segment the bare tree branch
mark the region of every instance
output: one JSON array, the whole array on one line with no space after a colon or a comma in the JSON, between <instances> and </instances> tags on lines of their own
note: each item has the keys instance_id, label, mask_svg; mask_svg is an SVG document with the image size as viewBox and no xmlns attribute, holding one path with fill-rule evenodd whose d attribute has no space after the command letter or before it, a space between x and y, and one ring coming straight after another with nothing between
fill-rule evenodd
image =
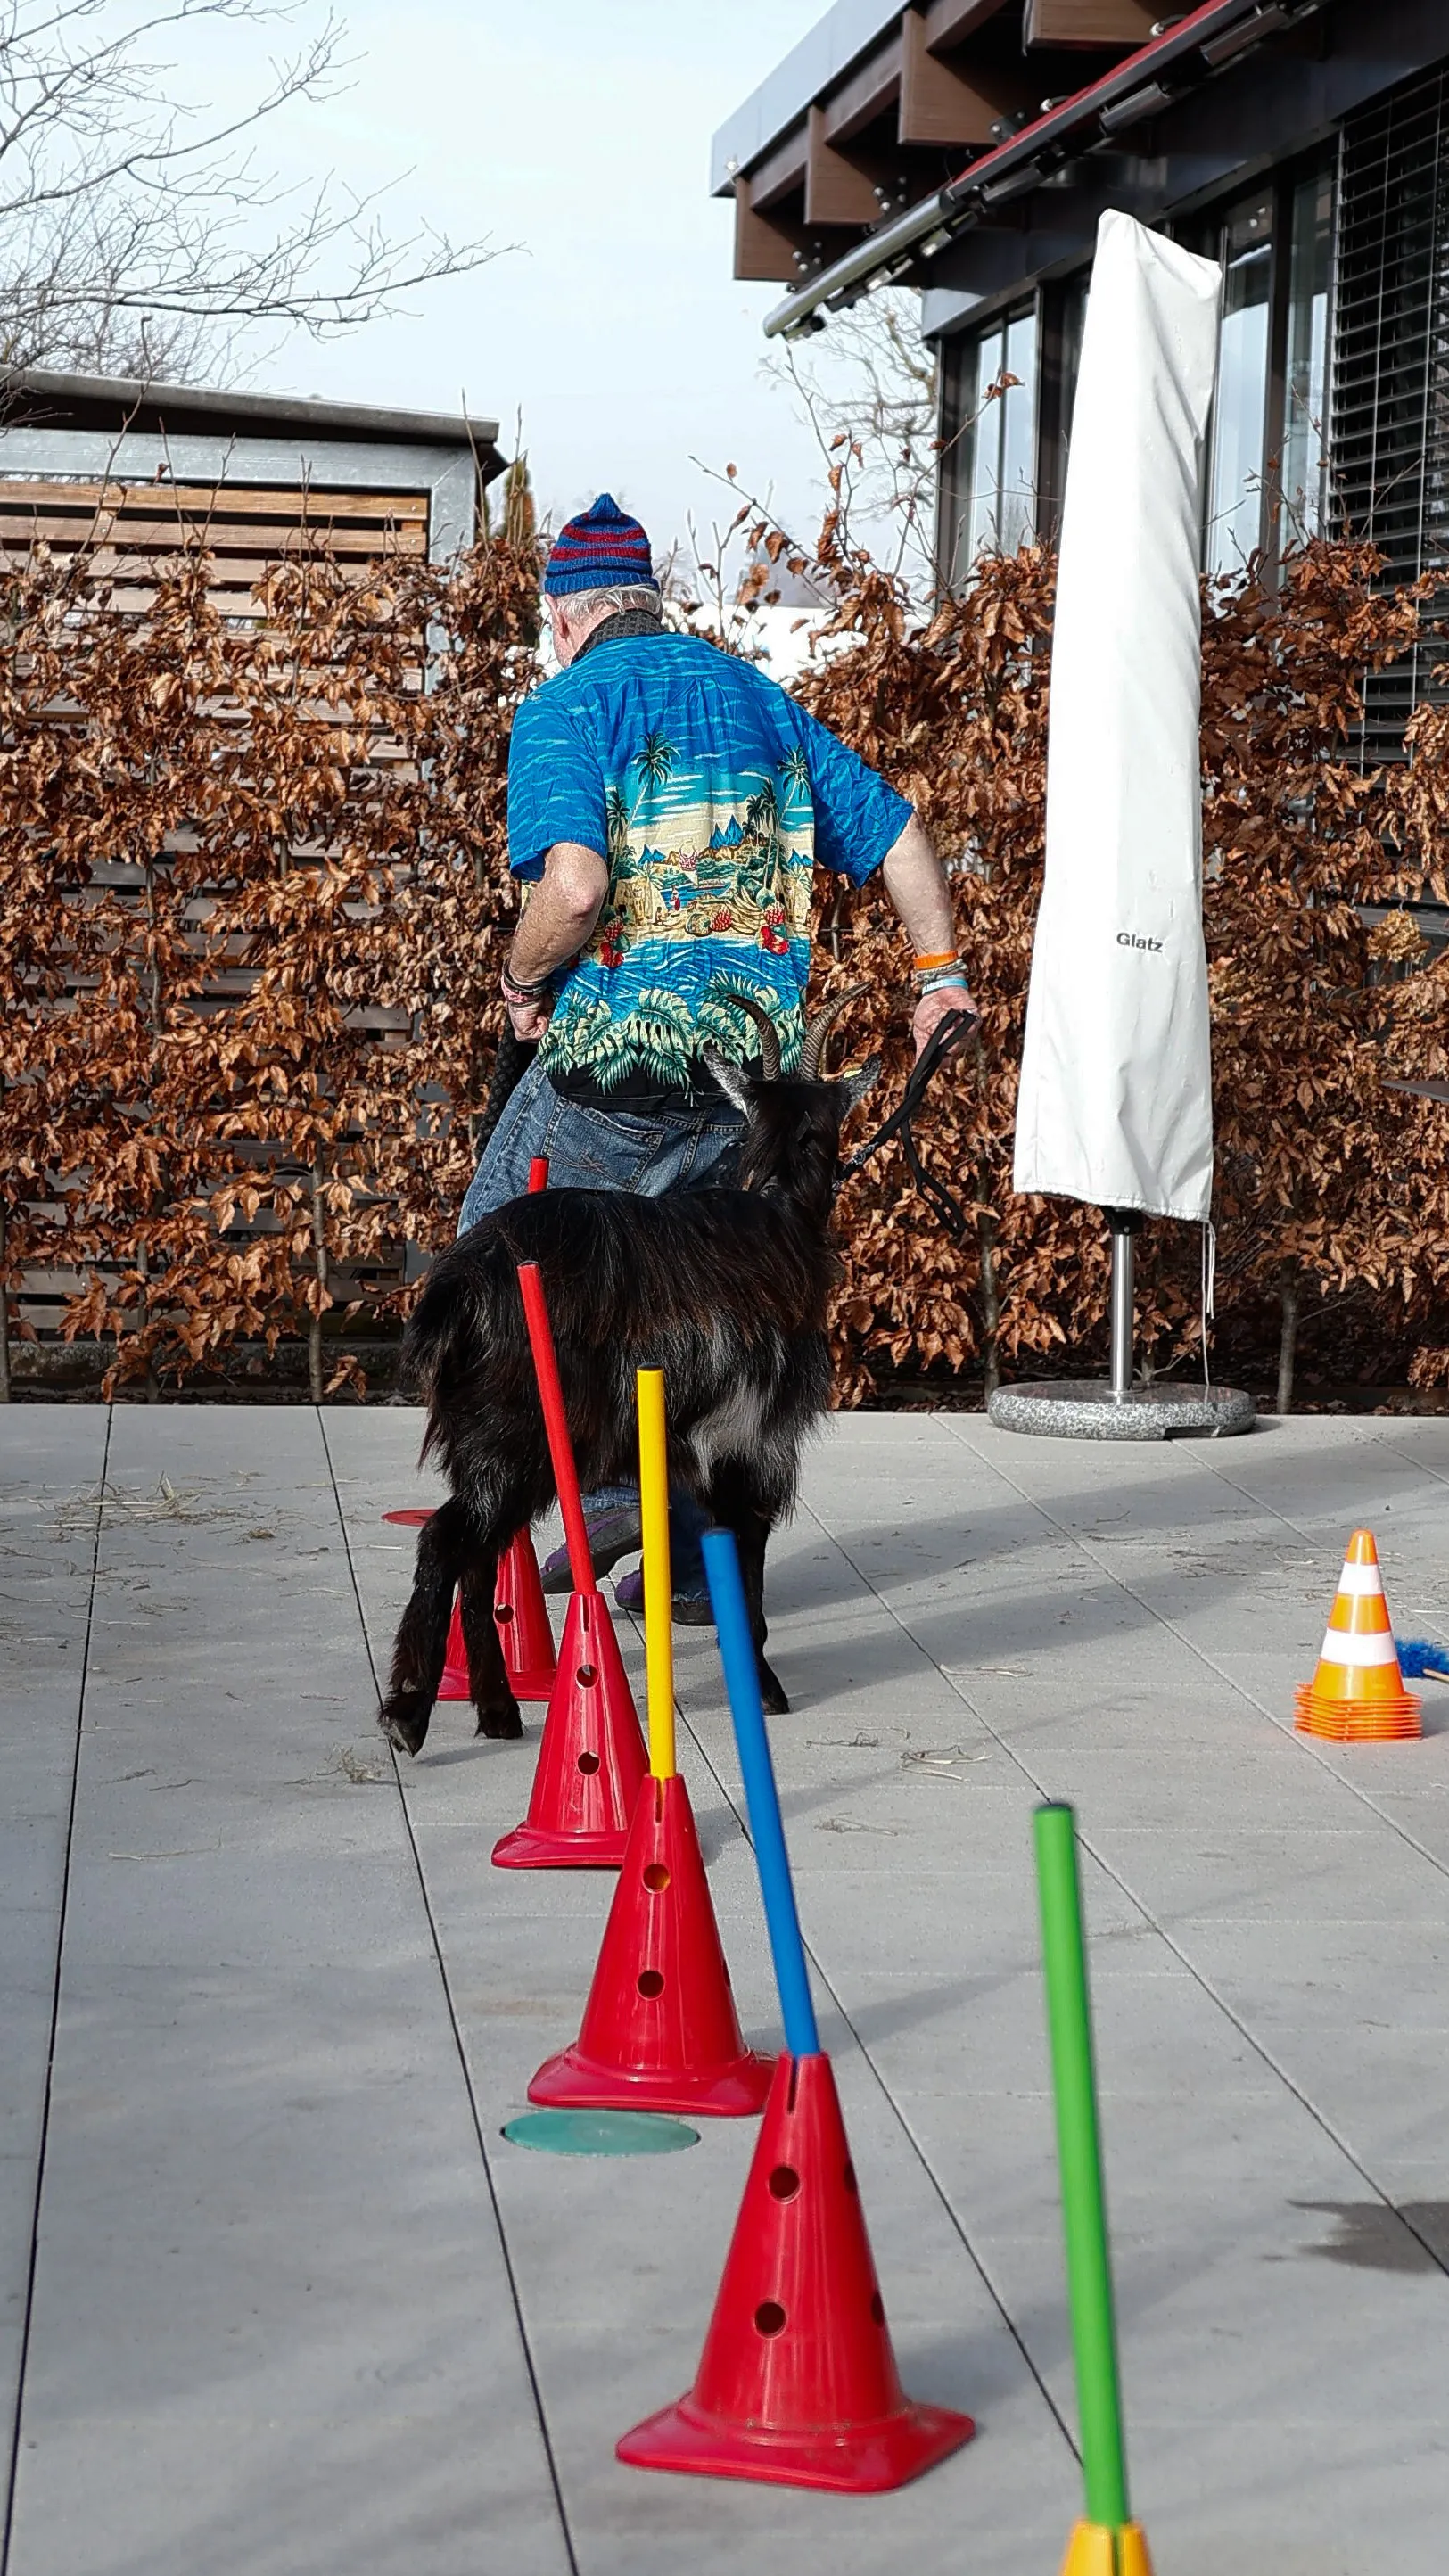
<instances>
[{"instance_id":1,"label":"bare tree branch","mask_svg":"<svg viewBox=\"0 0 1449 2576\"><path fill-rule=\"evenodd\" d=\"M765 371L790 387L800 415L813 432L827 475L844 462L845 482L834 486L836 504L858 533L868 528L879 558L916 590L930 589L934 574L933 501L937 465L938 369L934 350L919 340L919 296L902 289L873 294L831 320L828 331L808 343L789 343L765 360Z\"/></svg>"},{"instance_id":2,"label":"bare tree branch","mask_svg":"<svg viewBox=\"0 0 1449 2576\"><path fill-rule=\"evenodd\" d=\"M235 338L260 323L330 336L397 309L402 298L500 255L489 239L457 242L425 221L395 238L381 220L382 190L362 197L328 179L315 188L288 187L254 157L253 136L287 108L336 96L347 70L341 21L329 15L249 93L243 76L229 83L228 112L186 101L176 61L203 22L231 21L239 37L297 20L297 0L173 0L157 9L90 0L0 0L0 361L12 367L47 364L146 375L229 359Z\"/></svg>"}]
</instances>

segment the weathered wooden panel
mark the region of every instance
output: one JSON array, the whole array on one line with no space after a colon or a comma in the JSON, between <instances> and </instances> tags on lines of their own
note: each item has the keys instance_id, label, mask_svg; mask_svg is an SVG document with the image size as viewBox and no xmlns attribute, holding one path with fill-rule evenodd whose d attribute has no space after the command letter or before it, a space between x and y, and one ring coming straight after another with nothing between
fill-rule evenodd
<instances>
[{"instance_id":1,"label":"weathered wooden panel","mask_svg":"<svg viewBox=\"0 0 1449 2576\"><path fill-rule=\"evenodd\" d=\"M323 541L346 583L362 584L390 559L423 560L428 551L430 496L424 491L331 490L286 486L126 483L0 478L0 566L18 567L39 541L61 558L91 551L95 575L111 585L105 606L119 618L143 619L154 603L156 581L167 559L201 539L214 559L208 600L227 621L257 622L263 613L256 592L277 567L309 542ZM28 1271L17 1310L43 1336L54 1335L79 1278L64 1269ZM399 1240L384 1263L357 1270L334 1263L331 1284L340 1305L361 1292L402 1284L405 1249ZM198 1004L207 1013L232 1011L253 989L257 975L238 958L215 966ZM146 870L122 852L94 872L96 889L145 902ZM306 1187L311 1175L264 1139L240 1139L242 1155ZM354 1024L403 1039L409 1026L405 1013L363 1005ZM398 745L380 734L371 741L359 781L364 790L368 771L397 768ZM188 942L194 924L199 952L210 905L223 891L200 888L185 908ZM309 673L312 720L354 731L348 715L316 698L316 669ZM327 853L314 843L299 843L288 855L296 867L321 864ZM89 1007L88 979L78 976L67 994L73 1008ZM254 1229L239 1218L226 1239L243 1250ZM167 849L195 848L194 835L173 835ZM204 709L210 721L228 721L231 711L224 706ZM64 727L69 710L59 705L53 721ZM412 686L424 685L420 662Z\"/></svg>"}]
</instances>

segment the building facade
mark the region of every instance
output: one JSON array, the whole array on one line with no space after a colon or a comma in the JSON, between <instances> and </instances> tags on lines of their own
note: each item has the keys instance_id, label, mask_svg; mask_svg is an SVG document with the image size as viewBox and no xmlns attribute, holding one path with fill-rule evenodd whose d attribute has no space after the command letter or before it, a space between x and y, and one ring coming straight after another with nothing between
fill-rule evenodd
<instances>
[{"instance_id":1,"label":"building facade","mask_svg":"<svg viewBox=\"0 0 1449 2576\"><path fill-rule=\"evenodd\" d=\"M1371 537L1401 580L1442 564L1449 539L1449 9L1443 0L1216 0L1177 16L1150 0L841 0L715 138L713 188L736 198L736 273L789 285L764 327L787 335L828 326L830 315L887 283L921 288L922 331L938 350L941 392L937 551L941 582L959 586L982 550L1053 532L1060 506L1091 251L1101 210L1116 205L1223 263L1220 364L1205 483L1203 565L1225 576L1329 526ZM1362 749L1368 759L1395 755L1411 708L1434 683L1434 642L1370 683Z\"/></svg>"},{"instance_id":2,"label":"building facade","mask_svg":"<svg viewBox=\"0 0 1449 2576\"><path fill-rule=\"evenodd\" d=\"M38 536L61 553L93 541L101 526L113 556L135 562L137 583L144 590L146 565L202 527L215 563L215 593L234 616L256 615L255 584L293 548L302 529L324 537L340 561L360 568L382 554L419 555L440 563L474 541L486 486L504 472L496 422L308 400L166 387L29 370L0 372L0 556L20 561Z\"/></svg>"}]
</instances>

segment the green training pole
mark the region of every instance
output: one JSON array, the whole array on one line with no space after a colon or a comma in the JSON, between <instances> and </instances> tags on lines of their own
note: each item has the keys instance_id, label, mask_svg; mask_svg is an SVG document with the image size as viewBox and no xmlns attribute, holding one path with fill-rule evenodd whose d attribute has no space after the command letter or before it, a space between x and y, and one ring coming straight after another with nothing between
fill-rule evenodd
<instances>
[{"instance_id":1,"label":"green training pole","mask_svg":"<svg viewBox=\"0 0 1449 2576\"><path fill-rule=\"evenodd\" d=\"M1087 2520L1116 2530L1130 2521L1122 2426L1111 2270L1107 2236L1075 1817L1070 1805L1052 1803L1035 1810L1034 1829L1043 1936L1045 1984L1056 2109L1066 2255L1081 2431Z\"/></svg>"}]
</instances>

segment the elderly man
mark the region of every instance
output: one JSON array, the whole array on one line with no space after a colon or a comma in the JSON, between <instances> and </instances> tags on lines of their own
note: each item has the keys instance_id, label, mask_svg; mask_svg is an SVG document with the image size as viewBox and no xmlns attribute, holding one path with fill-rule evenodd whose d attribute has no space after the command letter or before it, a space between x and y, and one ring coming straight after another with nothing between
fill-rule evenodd
<instances>
[{"instance_id":1,"label":"elderly man","mask_svg":"<svg viewBox=\"0 0 1449 2576\"><path fill-rule=\"evenodd\" d=\"M729 995L750 994L777 1025L785 1072L799 1058L815 867L860 886L877 870L915 949L917 1052L948 1013L971 1008L943 872L910 804L756 667L665 626L645 530L606 494L563 528L549 556L543 583L560 670L518 708L510 747L508 817L511 872L531 888L501 976L513 1031L539 1048L489 1141L463 1204L460 1232L526 1187L531 1157L548 1156L551 1186L648 1192L730 1185L742 1124L700 1061L705 1042L738 1062L754 1052L754 1028ZM600 1575L640 1546L637 1497L622 1491L588 1498L590 1534ZM696 1530L676 1514L673 1538L675 1617L704 1623L710 1617ZM544 1569L549 1588L569 1588L563 1554ZM625 1608L643 1598L637 1575L616 1588Z\"/></svg>"}]
</instances>

